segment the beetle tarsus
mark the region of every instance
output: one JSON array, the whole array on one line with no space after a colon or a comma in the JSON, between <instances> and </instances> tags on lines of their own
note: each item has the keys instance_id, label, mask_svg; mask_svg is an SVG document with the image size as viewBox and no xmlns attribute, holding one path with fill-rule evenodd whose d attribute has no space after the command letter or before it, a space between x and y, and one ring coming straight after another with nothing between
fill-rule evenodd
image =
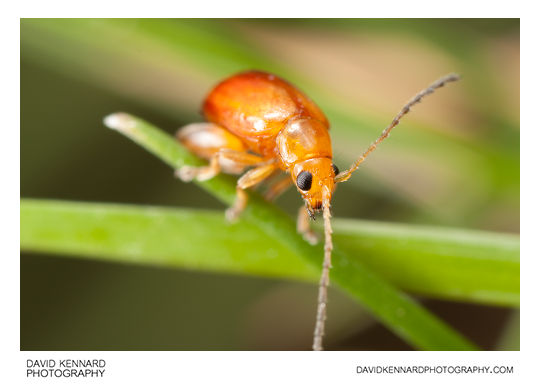
<instances>
[{"instance_id":1,"label":"beetle tarsus","mask_svg":"<svg viewBox=\"0 0 540 384\"><path fill-rule=\"evenodd\" d=\"M175 171L175 176L179 178L181 180L185 182L189 182L193 180L195 178L196 172L196 168L191 166L183 166Z\"/></svg>"},{"instance_id":2,"label":"beetle tarsus","mask_svg":"<svg viewBox=\"0 0 540 384\"><path fill-rule=\"evenodd\" d=\"M314 245L318 244L319 240L319 237L314 231L310 230L302 234L305 241L306 240L310 245Z\"/></svg>"},{"instance_id":3,"label":"beetle tarsus","mask_svg":"<svg viewBox=\"0 0 540 384\"><path fill-rule=\"evenodd\" d=\"M225 213L225 217L226 219L229 223L233 223L237 221L239 216L239 214L233 207L229 207L231 208L226 209Z\"/></svg>"},{"instance_id":4,"label":"beetle tarsus","mask_svg":"<svg viewBox=\"0 0 540 384\"><path fill-rule=\"evenodd\" d=\"M310 219L309 215L312 213L309 210L302 206L299 210L297 220L297 232L302 235L302 236L309 244L314 245L318 244L319 239L317 234L311 229L310 224Z\"/></svg>"}]
</instances>

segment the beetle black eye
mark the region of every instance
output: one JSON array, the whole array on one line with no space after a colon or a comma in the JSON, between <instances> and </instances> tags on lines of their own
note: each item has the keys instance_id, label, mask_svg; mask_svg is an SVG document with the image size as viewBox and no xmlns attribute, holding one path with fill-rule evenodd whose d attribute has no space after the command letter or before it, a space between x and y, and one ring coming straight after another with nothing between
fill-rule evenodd
<instances>
[{"instance_id":1,"label":"beetle black eye","mask_svg":"<svg viewBox=\"0 0 540 384\"><path fill-rule=\"evenodd\" d=\"M307 191L311 189L312 181L312 174L307 171L303 171L298 174L297 179L298 180L296 180L298 188L304 191Z\"/></svg>"},{"instance_id":2,"label":"beetle black eye","mask_svg":"<svg viewBox=\"0 0 540 384\"><path fill-rule=\"evenodd\" d=\"M332 164L333 172L334 170L334 174L336 177L339 173L339 168L334 164Z\"/></svg>"}]
</instances>

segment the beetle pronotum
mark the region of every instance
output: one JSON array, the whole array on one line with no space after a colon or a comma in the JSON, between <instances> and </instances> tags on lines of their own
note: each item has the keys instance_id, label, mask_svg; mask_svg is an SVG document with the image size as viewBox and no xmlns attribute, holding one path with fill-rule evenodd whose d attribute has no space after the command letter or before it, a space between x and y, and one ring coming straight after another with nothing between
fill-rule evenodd
<instances>
[{"instance_id":1,"label":"beetle pronotum","mask_svg":"<svg viewBox=\"0 0 540 384\"><path fill-rule=\"evenodd\" d=\"M177 139L192 152L210 161L208 166L198 167L185 166L177 170L176 175L184 181L207 180L221 172L240 174L250 167L238 180L236 190L237 195L235 203L226 212L227 220L234 221L247 204L246 189L259 184L277 171L284 171L292 176L272 184L266 194L267 199L273 200L293 183L305 201L305 209L301 208L298 215L297 228L307 241L314 243L316 238L309 225L309 219L322 210L324 221L325 240L323 266L319 286L317 313L313 344L313 350L323 350L322 342L326 317L327 296L332 247L330 202L337 183L346 181L365 159L389 134L411 108L425 97L446 84L458 80L459 76L455 74L444 76L419 93L406 104L383 132L347 170L340 172L332 161L332 151L328 120L316 104L291 84L272 74L256 71L250 71L235 75L222 81L208 94L203 106L203 113L208 122L190 124L180 129L177 134Z\"/></svg>"}]
</instances>

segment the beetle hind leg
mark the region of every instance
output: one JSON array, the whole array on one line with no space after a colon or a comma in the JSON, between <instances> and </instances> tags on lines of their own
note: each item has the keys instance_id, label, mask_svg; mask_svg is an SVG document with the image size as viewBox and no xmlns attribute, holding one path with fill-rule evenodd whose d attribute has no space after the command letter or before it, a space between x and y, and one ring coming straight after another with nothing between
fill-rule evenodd
<instances>
[{"instance_id":1,"label":"beetle hind leg","mask_svg":"<svg viewBox=\"0 0 540 384\"><path fill-rule=\"evenodd\" d=\"M216 156L212 157L208 166L197 167L191 166L184 166L180 168L175 171L175 175L183 181L185 182L189 182L195 179L199 181L205 181L210 179L220 173L221 169L219 162L219 158Z\"/></svg>"},{"instance_id":2,"label":"beetle hind leg","mask_svg":"<svg viewBox=\"0 0 540 384\"><path fill-rule=\"evenodd\" d=\"M178 169L175 173L182 181L188 182L193 180L204 181L212 178L221 172L236 174L240 174L246 167L258 164L263 161L261 157L248 153L245 145L240 139L225 129L213 123L194 123L181 128L176 135L177 139L191 152L202 158L209 159L209 165L200 167L188 166L184 166Z\"/></svg>"}]
</instances>

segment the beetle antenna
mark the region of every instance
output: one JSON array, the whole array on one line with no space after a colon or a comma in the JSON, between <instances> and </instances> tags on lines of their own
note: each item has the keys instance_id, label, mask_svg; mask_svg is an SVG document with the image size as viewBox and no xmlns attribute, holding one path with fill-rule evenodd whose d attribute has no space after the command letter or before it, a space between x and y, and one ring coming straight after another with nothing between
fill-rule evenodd
<instances>
[{"instance_id":1,"label":"beetle antenna","mask_svg":"<svg viewBox=\"0 0 540 384\"><path fill-rule=\"evenodd\" d=\"M413 97L400 111L389 125L384 130L377 140L373 142L363 154L353 163L349 169L338 174L335 179L336 183L345 181L349 179L354 171L356 171L359 166L366 158L370 153L374 151L379 144L390 135L390 131L399 124L402 117L407 114L414 105L420 103L424 97L432 93L437 89L443 87L445 84L459 80L460 76L453 73L439 79Z\"/></svg>"},{"instance_id":2,"label":"beetle antenna","mask_svg":"<svg viewBox=\"0 0 540 384\"><path fill-rule=\"evenodd\" d=\"M327 299L328 295L329 277L329 273L331 266L331 254L333 249L332 238L330 203L330 193L327 187L323 187L323 213L325 237L323 266L319 286L318 302L316 322L314 333L313 346L313 350L318 351L323 350L322 341L324 335L324 331L326 318Z\"/></svg>"}]
</instances>

